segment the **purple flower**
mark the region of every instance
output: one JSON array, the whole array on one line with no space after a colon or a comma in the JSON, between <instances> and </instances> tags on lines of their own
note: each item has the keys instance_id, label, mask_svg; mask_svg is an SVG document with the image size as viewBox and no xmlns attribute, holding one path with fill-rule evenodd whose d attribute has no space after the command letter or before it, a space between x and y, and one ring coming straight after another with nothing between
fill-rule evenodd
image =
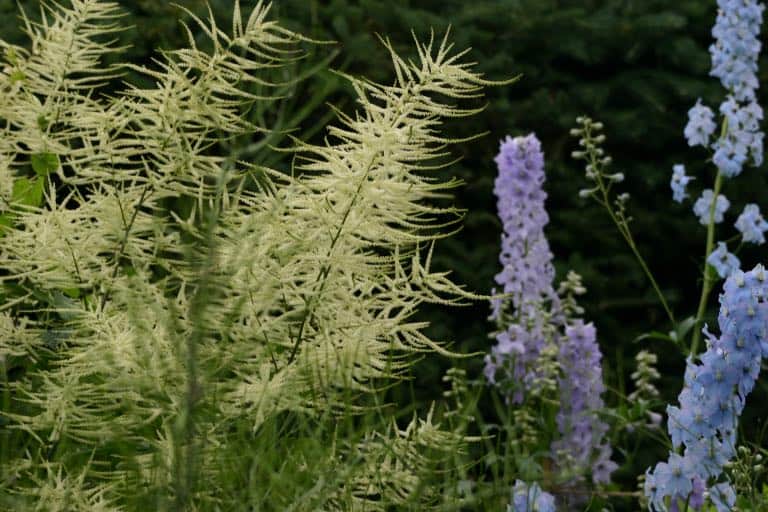
<instances>
[{"instance_id":1,"label":"purple flower","mask_svg":"<svg viewBox=\"0 0 768 512\"><path fill-rule=\"evenodd\" d=\"M497 321L501 328L496 337L498 343L486 359L485 374L489 381L502 387L516 404L522 401L526 390L541 380L540 370L536 364L545 343L544 326L540 318L543 305L556 309L559 300L553 288L554 268L548 242L544 234L544 228L549 219L543 204L547 196L542 187L545 180L543 155L539 141L533 133L525 137L507 138L502 141L499 153L495 159L498 169L494 192L497 197L498 214L503 225L500 259L502 270L495 277L495 282L503 287L503 292L512 295L506 311L501 300L492 300L492 313L489 319ZM514 351L509 344L514 339Z\"/></svg>"},{"instance_id":2,"label":"purple flower","mask_svg":"<svg viewBox=\"0 0 768 512\"><path fill-rule=\"evenodd\" d=\"M608 428L596 414L605 406L601 397L603 390L601 359L594 326L580 320L572 321L561 305L560 299L553 287L554 271L552 256L544 231L548 218L544 205L546 194L541 188L545 180L543 156L539 141L531 134L525 137L505 138L496 159L499 171L495 184L498 212L504 228L500 259L503 269L494 279L511 296L509 301L493 301L491 319L497 322L496 344L485 358L485 375L512 403L522 403L527 395L546 382L558 381L561 409L556 417L562 437L552 443L553 456L565 455L561 469L578 476L591 471L593 482L607 482L617 465L610 459L611 449L605 437ZM560 371L558 376L556 364L541 364L545 346L556 347Z\"/></svg>"},{"instance_id":3,"label":"purple flower","mask_svg":"<svg viewBox=\"0 0 768 512\"><path fill-rule=\"evenodd\" d=\"M552 444L553 459L562 461L565 454L569 469L581 473L591 466L593 482L598 483L609 483L610 473L618 467L610 459L611 451L604 436L609 428L597 415L604 407L602 395L605 388L602 379L601 354L596 341L596 330L592 323L584 324L583 320L579 319L565 327L565 337L561 342L558 359L562 372L559 382L561 408L556 417L559 431L563 437Z\"/></svg>"},{"instance_id":4,"label":"purple flower","mask_svg":"<svg viewBox=\"0 0 768 512\"><path fill-rule=\"evenodd\" d=\"M728 512L732 511L736 503L736 495L733 489L729 483L718 483L710 491L710 498L716 508L717 512Z\"/></svg>"},{"instance_id":5,"label":"purple flower","mask_svg":"<svg viewBox=\"0 0 768 512\"><path fill-rule=\"evenodd\" d=\"M759 121L763 118L762 110L756 102L755 90L760 86L757 78L758 58L761 48L759 38L764 5L754 0L718 0L719 9L715 25L712 31L715 43L710 46L712 65L711 75L718 78L729 93L720 110L727 121L727 134L712 145L715 152L713 162L726 177L739 175L749 154L756 166L761 165L763 157L763 133L759 131Z\"/></svg>"}]
</instances>

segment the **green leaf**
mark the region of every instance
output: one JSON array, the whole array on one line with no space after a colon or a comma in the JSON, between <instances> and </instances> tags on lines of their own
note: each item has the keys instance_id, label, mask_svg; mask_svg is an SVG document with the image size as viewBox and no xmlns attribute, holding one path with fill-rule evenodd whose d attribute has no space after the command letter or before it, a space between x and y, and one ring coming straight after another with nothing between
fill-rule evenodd
<instances>
[{"instance_id":1,"label":"green leaf","mask_svg":"<svg viewBox=\"0 0 768 512\"><path fill-rule=\"evenodd\" d=\"M23 205L37 207L41 205L43 192L43 180L39 179L31 180L32 179L22 177L15 180L13 185L12 196L12 202Z\"/></svg>"},{"instance_id":2,"label":"green leaf","mask_svg":"<svg viewBox=\"0 0 768 512\"><path fill-rule=\"evenodd\" d=\"M62 289L62 291L67 297L75 299L80 297L81 293L79 288L66 288Z\"/></svg>"},{"instance_id":3,"label":"green leaf","mask_svg":"<svg viewBox=\"0 0 768 512\"><path fill-rule=\"evenodd\" d=\"M40 114L37 118L37 122L38 126L41 131L46 131L49 125L50 125L50 121L48 119L44 114Z\"/></svg>"},{"instance_id":4,"label":"green leaf","mask_svg":"<svg viewBox=\"0 0 768 512\"><path fill-rule=\"evenodd\" d=\"M25 73L23 71L19 70L15 70L9 75L9 79L11 83L13 83L19 81L23 81L26 77Z\"/></svg>"},{"instance_id":5,"label":"green leaf","mask_svg":"<svg viewBox=\"0 0 768 512\"><path fill-rule=\"evenodd\" d=\"M677 340L682 341L690 331L696 322L695 317L691 316L686 318L675 326L674 335Z\"/></svg>"},{"instance_id":6,"label":"green leaf","mask_svg":"<svg viewBox=\"0 0 768 512\"><path fill-rule=\"evenodd\" d=\"M32 167L36 174L41 177L44 177L58 169L60 165L59 159L57 155L49 152L44 152L42 153L37 153L32 155L31 160Z\"/></svg>"},{"instance_id":7,"label":"green leaf","mask_svg":"<svg viewBox=\"0 0 768 512\"><path fill-rule=\"evenodd\" d=\"M652 339L668 341L678 345L678 340L674 336L669 334L675 334L673 333L667 334L657 331L651 331L651 332L643 334L639 336L632 341L635 343L648 339Z\"/></svg>"}]
</instances>

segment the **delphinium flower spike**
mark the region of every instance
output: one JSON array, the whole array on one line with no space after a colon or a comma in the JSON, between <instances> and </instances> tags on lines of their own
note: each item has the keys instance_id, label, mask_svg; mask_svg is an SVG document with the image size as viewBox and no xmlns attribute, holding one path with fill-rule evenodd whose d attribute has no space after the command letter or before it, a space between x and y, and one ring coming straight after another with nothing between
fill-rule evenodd
<instances>
[{"instance_id":1,"label":"delphinium flower spike","mask_svg":"<svg viewBox=\"0 0 768 512\"><path fill-rule=\"evenodd\" d=\"M486 358L486 375L489 381L497 386L516 404L541 393L543 384L554 385L560 404L557 421L560 438L552 442L551 449L554 467L560 478L571 483L579 482L587 472L591 472L594 483L605 483L616 466L610 459L611 449L604 437L608 427L597 415L604 408L601 357L594 326L574 317L583 311L575 301L575 296L585 292L578 275L571 272L556 294L553 287L554 271L551 252L543 230L548 218L544 205L546 194L542 189L544 178L544 161L539 142L533 134L526 137L507 138L501 145L501 150L496 159L499 169L495 190L498 200L499 215L503 224L501 261L505 268L495 278L512 299L506 303L494 302L492 318L500 328L496 335L498 343Z\"/></svg>"},{"instance_id":2,"label":"delphinium flower spike","mask_svg":"<svg viewBox=\"0 0 768 512\"><path fill-rule=\"evenodd\" d=\"M544 180L544 158L538 138L531 134L525 137L507 138L502 142L496 161L499 170L494 189L497 199L498 214L503 224L500 258L502 269L495 277L495 282L503 287L503 292L510 295L510 308L503 310L501 298L492 300L493 312L490 318L498 323L500 329L496 334L497 344L486 358L485 375L490 382L505 388L505 394L515 403L522 403L526 391L553 379L555 369L550 366L535 364L542 354L547 336L544 331L547 327L541 311L545 304L554 306L559 299L552 286L554 275L551 251L543 230L549 219L543 204L547 196L542 187Z\"/></svg>"},{"instance_id":3,"label":"delphinium flower spike","mask_svg":"<svg viewBox=\"0 0 768 512\"><path fill-rule=\"evenodd\" d=\"M761 45L759 38L765 6L756 0L717 0L718 12L712 34L716 41L709 48L712 65L710 75L719 79L727 94L719 109L722 119L722 126L718 137L710 140L714 131L713 112L699 100L689 112L689 121L683 132L690 146L701 145L712 151L712 159L717 171L712 189L705 189L701 197L694 205L694 213L707 228L706 244L704 257L721 278L728 275L723 266L715 264L721 260L714 252L726 250L720 246L715 250L715 224L721 222L729 203L722 194L723 179L738 176L749 163L759 168L763 160L763 133L759 127L764 114L756 99L758 61ZM761 221L749 209L737 220L737 227L742 233L745 241L759 242L762 238ZM695 326L700 327L706 309L709 295L716 277L709 267L705 266L701 294L695 318ZM700 337L700 329L694 328L689 353L696 354Z\"/></svg>"},{"instance_id":4,"label":"delphinium flower spike","mask_svg":"<svg viewBox=\"0 0 768 512\"><path fill-rule=\"evenodd\" d=\"M565 327L565 336L561 341L558 353L558 360L562 375L559 380L560 406L556 419L562 437L553 443L552 448L554 459L560 469L577 475L589 469L594 483L609 483L610 475L618 466L610 459L611 449L605 436L608 430L607 424L596 415L605 407L602 397L605 388L602 378L601 353L596 341L596 329L592 323L585 324L582 319L576 319Z\"/></svg>"},{"instance_id":5,"label":"delphinium flower spike","mask_svg":"<svg viewBox=\"0 0 768 512\"><path fill-rule=\"evenodd\" d=\"M761 264L748 272L735 271L726 279L720 299L721 306L718 321L721 332L719 339L703 329L708 338L708 348L698 359L698 363L689 358L685 374L685 385L679 396L679 406L668 406L668 429L675 452L670 452L669 461L659 463L646 477L645 491L652 510L665 511L680 503L690 502L691 496L700 481L709 490L708 495L718 511L730 510L734 500L734 494L728 483L720 481L724 466L735 454L738 419L744 407L746 398L754 387L760 370L762 358L768 356L768 343L764 340L768 325L768 275Z\"/></svg>"}]
</instances>

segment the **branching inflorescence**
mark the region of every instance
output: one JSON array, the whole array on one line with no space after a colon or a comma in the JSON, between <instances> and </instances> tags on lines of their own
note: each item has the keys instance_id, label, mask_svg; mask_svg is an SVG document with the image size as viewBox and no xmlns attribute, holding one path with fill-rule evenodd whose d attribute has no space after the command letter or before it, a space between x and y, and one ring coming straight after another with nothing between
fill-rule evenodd
<instances>
[{"instance_id":1,"label":"branching inflorescence","mask_svg":"<svg viewBox=\"0 0 768 512\"><path fill-rule=\"evenodd\" d=\"M220 153L234 135L258 137L270 130L243 121L243 114L256 102L271 100L253 93L250 85L272 86L260 73L301 56L297 43L309 41L268 19L269 5L259 2L246 19L236 1L230 33L188 11L196 26L186 29L190 48L164 53L153 68L130 66L157 84L148 90L131 85L122 93L102 89L121 69L102 66L104 58L120 49L101 42L117 30L118 5L97 0L72 0L71 7L45 6L40 24L25 19L32 50L3 43L7 63L0 74L0 172L4 183L0 259L5 303L0 318L0 357L8 369L34 368L13 381L13 399L2 412L24 443L0 459L16 509L48 508L46 497L59 496L66 510L177 509L235 509L247 505L234 499L243 491L271 494L261 486L271 470L239 453L233 434L246 436L256 450L283 449L287 462L300 466L290 444L261 442L258 435L274 427L362 412L357 396L377 391L378 383L402 377L413 353L447 350L421 333L424 323L408 321L422 302L453 304L474 296L429 268L434 241L446 235L439 229L460 219L459 210L434 208L426 203L456 185L428 174L447 165L440 158L451 141L438 133L443 118L472 115L478 109L457 107L453 102L478 96L486 82L447 41L416 43L418 60L405 62L386 40L398 80L390 86L350 77L361 110L351 116L339 112L340 126L330 127L327 145L316 146L295 141L299 174L251 166ZM430 417L384 433L368 432L359 443L323 443L324 456L316 464L334 478L320 479L315 487L274 497L273 509L287 510L312 495L310 509L383 510L395 504L433 503L438 489L423 489L418 476L427 463L422 451L454 452L462 437L439 429ZM208 52L197 46L195 31L208 37ZM360 472L336 472L341 460ZM247 467L233 481L226 468Z\"/></svg>"}]
</instances>

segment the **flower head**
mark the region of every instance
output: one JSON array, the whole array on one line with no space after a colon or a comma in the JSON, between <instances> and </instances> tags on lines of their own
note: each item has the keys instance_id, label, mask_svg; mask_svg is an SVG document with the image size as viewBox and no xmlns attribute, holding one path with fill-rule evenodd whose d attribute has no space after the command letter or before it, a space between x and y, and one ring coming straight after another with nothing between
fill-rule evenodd
<instances>
[{"instance_id":1,"label":"flower head","mask_svg":"<svg viewBox=\"0 0 768 512\"><path fill-rule=\"evenodd\" d=\"M719 11L712 32L715 42L710 47L712 62L711 75L720 79L723 86L734 94L737 100L752 100L758 87L757 70L757 59L762 46L758 38L762 21L763 5L754 0L718 0Z\"/></svg>"},{"instance_id":2,"label":"flower head","mask_svg":"<svg viewBox=\"0 0 768 512\"><path fill-rule=\"evenodd\" d=\"M681 164L677 164L673 166L673 175L670 183L673 193L673 200L677 202L682 202L684 198L688 196L685 189L689 182L695 178L685 175L685 167Z\"/></svg>"},{"instance_id":3,"label":"flower head","mask_svg":"<svg viewBox=\"0 0 768 512\"><path fill-rule=\"evenodd\" d=\"M684 134L688 142L689 146L701 145L706 147L712 134L716 128L713 111L707 106L701 104L701 99L698 99L696 104L688 111L688 116L689 120L684 130Z\"/></svg>"},{"instance_id":4,"label":"flower head","mask_svg":"<svg viewBox=\"0 0 768 512\"><path fill-rule=\"evenodd\" d=\"M727 245L723 242L718 242L718 246L709 256L706 261L716 270L721 278L725 278L740 268L740 260L734 255L727 250Z\"/></svg>"},{"instance_id":5,"label":"flower head","mask_svg":"<svg viewBox=\"0 0 768 512\"><path fill-rule=\"evenodd\" d=\"M710 189L705 189L700 197L694 204L693 210L702 225L708 225L710 216L710 212L713 200L713 191ZM723 221L723 216L731 204L724 195L718 194L714 210L714 222L719 223Z\"/></svg>"},{"instance_id":6,"label":"flower head","mask_svg":"<svg viewBox=\"0 0 768 512\"><path fill-rule=\"evenodd\" d=\"M512 503L507 507L507 512L555 512L555 506L554 497L549 493L542 490L538 483L529 484L517 479L512 491Z\"/></svg>"},{"instance_id":7,"label":"flower head","mask_svg":"<svg viewBox=\"0 0 768 512\"><path fill-rule=\"evenodd\" d=\"M758 205L754 204L747 204L735 223L735 227L742 233L743 241L755 243L759 245L765 242L764 232L768 230L768 224L763 217L760 212Z\"/></svg>"}]
</instances>

